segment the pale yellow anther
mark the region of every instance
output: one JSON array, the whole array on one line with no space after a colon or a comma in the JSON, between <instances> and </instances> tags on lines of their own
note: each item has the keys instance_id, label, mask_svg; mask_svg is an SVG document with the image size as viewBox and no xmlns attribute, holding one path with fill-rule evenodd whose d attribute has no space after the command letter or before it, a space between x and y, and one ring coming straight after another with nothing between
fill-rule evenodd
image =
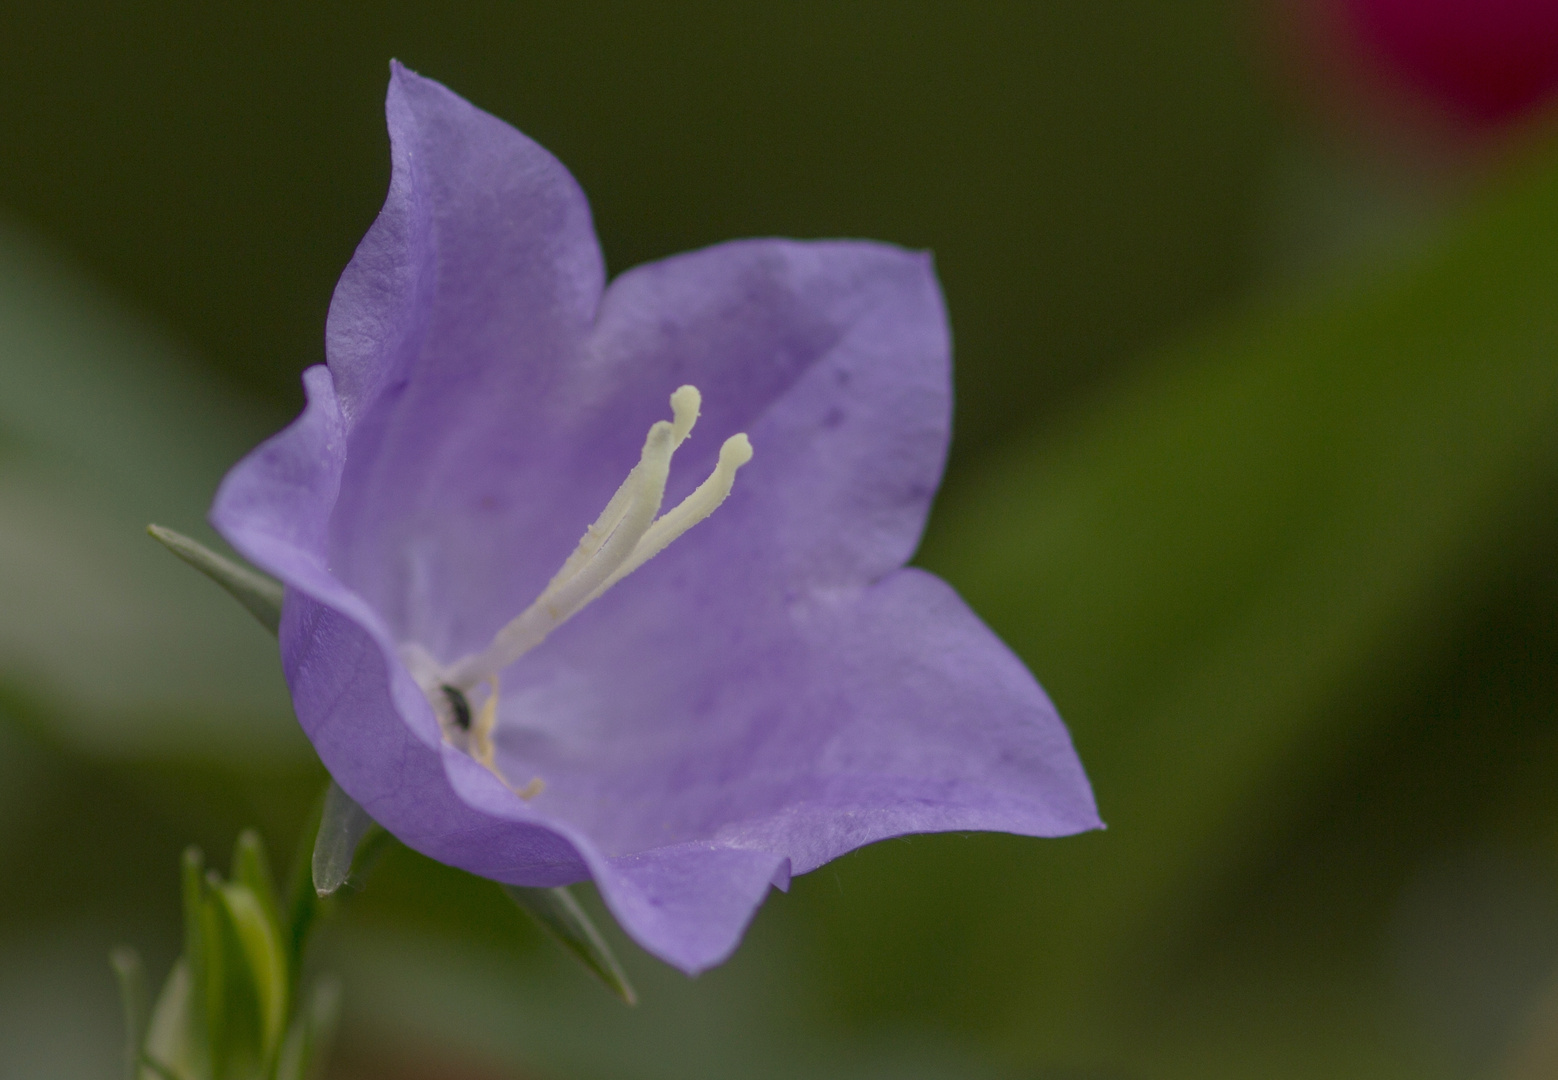
<instances>
[{"instance_id":1,"label":"pale yellow anther","mask_svg":"<svg viewBox=\"0 0 1558 1080\"><path fill-rule=\"evenodd\" d=\"M694 525L711 515L732 491L736 471L751 460L753 452L747 436L742 433L728 438L722 446L716 467L709 477L678 505L655 521L635 546L630 556L609 575L585 601L589 602L662 551Z\"/></svg>"},{"instance_id":2,"label":"pale yellow anther","mask_svg":"<svg viewBox=\"0 0 1558 1080\"><path fill-rule=\"evenodd\" d=\"M674 441L678 447L687 437L698 419L701 407L701 394L693 385L682 385L671 395L670 402L673 412L673 425Z\"/></svg>"},{"instance_id":3,"label":"pale yellow anther","mask_svg":"<svg viewBox=\"0 0 1558 1080\"><path fill-rule=\"evenodd\" d=\"M498 675L493 675L488 681L490 692L474 717L469 737L472 756L480 763L496 773L495 758L495 748L492 737L496 726L499 695Z\"/></svg>"}]
</instances>

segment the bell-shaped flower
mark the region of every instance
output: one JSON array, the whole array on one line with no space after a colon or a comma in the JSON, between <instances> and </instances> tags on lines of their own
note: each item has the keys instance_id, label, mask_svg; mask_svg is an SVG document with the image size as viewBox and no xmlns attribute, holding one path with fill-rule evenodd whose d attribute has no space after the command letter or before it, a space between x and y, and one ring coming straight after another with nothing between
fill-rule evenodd
<instances>
[{"instance_id":1,"label":"bell-shaped flower","mask_svg":"<svg viewBox=\"0 0 1558 1080\"><path fill-rule=\"evenodd\" d=\"M903 565L915 549L944 461L950 421L949 330L929 256L871 242L733 241L627 271L608 286L586 199L568 172L536 143L437 84L396 65L387 100L393 171L388 200L338 284L327 321L327 364L304 373L308 404L300 418L237 465L218 492L212 520L235 547L286 584L280 648L298 718L337 783L401 841L431 857L502 882L539 887L592 879L622 926L651 952L692 973L726 958L767 890L863 844L908 833L983 829L1052 837L1098 826L1093 797L1064 727L1032 675L938 578Z\"/></svg>"}]
</instances>

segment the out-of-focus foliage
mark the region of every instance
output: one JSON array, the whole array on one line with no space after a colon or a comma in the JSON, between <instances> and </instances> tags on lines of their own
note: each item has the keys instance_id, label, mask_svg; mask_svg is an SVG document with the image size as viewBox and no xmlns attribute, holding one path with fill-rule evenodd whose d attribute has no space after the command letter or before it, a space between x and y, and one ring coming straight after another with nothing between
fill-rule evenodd
<instances>
[{"instance_id":1,"label":"out-of-focus foliage","mask_svg":"<svg viewBox=\"0 0 1558 1080\"><path fill-rule=\"evenodd\" d=\"M285 692L264 630L226 618L229 601L147 541L144 531L148 519L179 521L199 531L209 493L228 465L281 417L215 381L150 330L71 277L15 231L0 231L0 556L5 570L0 579L0 678L60 706L54 736L95 752L134 753L149 750L297 756L307 747L291 730ZM209 722L212 712L232 718L218 728Z\"/></svg>"},{"instance_id":2,"label":"out-of-focus foliage","mask_svg":"<svg viewBox=\"0 0 1558 1080\"><path fill-rule=\"evenodd\" d=\"M195 533L220 471L287 414L301 367L316 360L329 288L380 201L388 169L380 112L386 59L394 54L542 139L590 191L613 268L739 234L865 235L935 248L958 338L959 448L920 561L950 578L1038 673L1068 719L1111 829L1061 842L960 835L885 843L834 863L772 898L732 962L693 981L653 963L611 933L642 1001L629 1011L551 950L497 889L395 849L319 943L346 988L339 1076L524 1075L596 1077L1548 1077L1558 1070L1558 570L1558 160L1538 147L1443 210L1392 217L1389 195L1347 203L1348 168L1294 174L1322 160L1263 106L1224 4L1064 3L1047 4L275 6L16 4L0 12L0 206L167 328L152 332L14 228L0 235L0 1075L112 1076L121 1046L108 947L143 942L149 971L167 971L180 949L176 857L187 842L222 851L247 823L289 851L324 780L289 720L271 643L246 612L143 535L148 520Z\"/></svg>"},{"instance_id":3,"label":"out-of-focus foliage","mask_svg":"<svg viewBox=\"0 0 1558 1080\"><path fill-rule=\"evenodd\" d=\"M278 894L262 842L251 829L238 834L229 881L207 868L197 847L185 850L181 870L184 945L149 1013L143 1020L144 971L134 953L123 946L112 955L125 1005L128 1080L311 1080L319 1075L339 1013L339 986L333 978L304 976L305 948L319 905L302 859L294 869L286 896Z\"/></svg>"},{"instance_id":4,"label":"out-of-focus foliage","mask_svg":"<svg viewBox=\"0 0 1558 1080\"><path fill-rule=\"evenodd\" d=\"M1260 993L1288 975L1279 964L1316 965L1336 943L1299 944L1273 931L1320 933L1293 906L1351 904L1352 934L1389 919L1388 895L1427 859L1454 847L1558 839L1558 808L1503 787L1486 769L1558 780L1553 661L1558 593L1550 552L1558 525L1558 163L1554 157L1404 266L1356 266L1295 300L1265 303L1197 343L1162 356L1154 371L1060 432L1035 433L944 499L924 561L945 573L1043 677L1071 720L1112 832L1049 848L1028 863L1023 901L1067 916L1029 924L1029 954L1046 957L1043 979L997 988L984 1008L1024 1011L1036 1020L1023 1044L1088 1043L1087 1027L1115 1013L1093 1054L1157 1026L1143 1018L1172 1008L1172 1040L1192 1043L1187 1076L1211 1073L1192 1026L1242 1012L1245 1038L1299 1052L1340 1071L1357 1055L1355 1026L1377 1032L1390 1026L1388 994L1361 1016L1359 972L1307 973L1341 997L1310 1020ZM1388 798L1369 790L1388 776L1351 772L1398 741L1423 744L1416 766L1451 772L1398 778ZM1010 938L971 931L963 949L988 981L1015 955ZM1179 979L1235 977L1204 1018L1185 1000ZM1229 938L1228 891L1247 892L1252 939ZM1558 923L1525 947L1557 959ZM1180 924L1175 956L1162 953L1164 922ZM1137 997L1144 1011L1115 1012ZM1542 902L1558 917L1558 892Z\"/></svg>"},{"instance_id":5,"label":"out-of-focus foliage","mask_svg":"<svg viewBox=\"0 0 1558 1080\"><path fill-rule=\"evenodd\" d=\"M289 404L301 402L297 372L319 359L325 304L335 280L381 203L389 172L382 106L389 57L396 57L514 124L560 156L588 191L612 270L739 235L864 236L934 249L958 321L960 422L968 443L1051 408L1059 389L1095 382L1172 326L1238 286L1253 259L1245 241L1259 202L1268 129L1235 45L1236 29L1222 0L1028 3L766 4L621 2L326 5L289 0L260 7L173 0L129 7L93 0L9 4L0 14L0 133L11 165L0 171L0 201L87 259L129 297L172 320L208 360Z\"/></svg>"}]
</instances>

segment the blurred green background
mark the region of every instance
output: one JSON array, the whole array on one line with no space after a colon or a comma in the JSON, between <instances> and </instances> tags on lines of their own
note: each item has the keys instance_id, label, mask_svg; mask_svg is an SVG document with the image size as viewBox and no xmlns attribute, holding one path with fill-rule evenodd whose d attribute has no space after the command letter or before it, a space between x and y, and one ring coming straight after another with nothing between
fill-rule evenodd
<instances>
[{"instance_id":1,"label":"blurred green background","mask_svg":"<svg viewBox=\"0 0 1558 1080\"><path fill-rule=\"evenodd\" d=\"M732 962L690 981L618 941L644 1002L624 1009L541 938L492 886L397 850L324 933L321 961L344 976L347 1010L335 1077L1015 1077L1081 1080L1193 1077L1544 1077L1558 1075L1558 291L1558 145L1542 120L1453 145L1404 130L1363 141L1328 124L1261 8L1222 2L838 3L65 3L0 6L0 1078L116 1076L120 1024L106 950L133 940L160 975L178 949L177 853L195 840L222 864L239 827L257 824L284 862L323 777L289 712L271 641L245 613L143 536L152 519L214 542L202 513L225 467L299 407L299 371L318 360L331 286L381 203L389 172L381 102L392 55L515 124L556 152L587 189L611 269L747 235L867 236L934 250L957 334L957 433L952 466L919 561L947 577L1031 665L1066 715L1110 830L1055 842L976 834L889 841L835 862L770 898Z\"/></svg>"}]
</instances>

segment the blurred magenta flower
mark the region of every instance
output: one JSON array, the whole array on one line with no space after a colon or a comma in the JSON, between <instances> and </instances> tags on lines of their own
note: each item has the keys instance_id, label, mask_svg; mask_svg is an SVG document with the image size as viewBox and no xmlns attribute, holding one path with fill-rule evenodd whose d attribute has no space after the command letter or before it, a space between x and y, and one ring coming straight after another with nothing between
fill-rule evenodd
<instances>
[{"instance_id":1,"label":"blurred magenta flower","mask_svg":"<svg viewBox=\"0 0 1558 1080\"><path fill-rule=\"evenodd\" d=\"M1474 124L1492 126L1525 114L1549 98L1558 87L1558 3L1553 0L1344 0L1345 8L1362 43L1379 63L1411 88Z\"/></svg>"},{"instance_id":2,"label":"blurred magenta flower","mask_svg":"<svg viewBox=\"0 0 1558 1080\"><path fill-rule=\"evenodd\" d=\"M502 882L539 887L592 878L621 924L650 951L692 973L728 956L767 888L885 836L944 830L996 830L1053 837L1099 826L1092 795L1063 725L1033 677L941 580L902 565L914 550L939 478L949 434L949 336L930 257L877 243L756 240L723 244L628 271L608 288L585 197L566 170L534 142L435 83L395 65L387 101L394 170L387 202L338 284L327 323L327 366L307 371L304 415L237 465L219 490L212 521L238 549L286 583L280 648L299 719L338 784L404 843L437 859ZM687 441L694 422L727 438Z\"/></svg>"}]
</instances>

